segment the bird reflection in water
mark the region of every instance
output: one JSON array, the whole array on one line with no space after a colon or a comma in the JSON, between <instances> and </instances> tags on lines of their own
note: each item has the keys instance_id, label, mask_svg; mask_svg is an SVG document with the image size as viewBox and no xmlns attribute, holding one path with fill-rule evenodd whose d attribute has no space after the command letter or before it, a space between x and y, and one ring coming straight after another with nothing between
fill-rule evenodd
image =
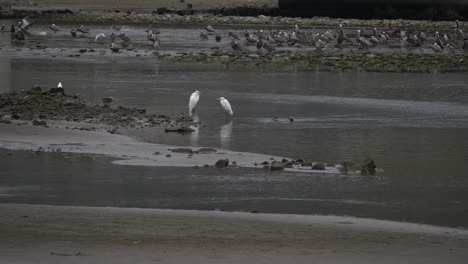
<instances>
[{"instance_id":1,"label":"bird reflection in water","mask_svg":"<svg viewBox=\"0 0 468 264\"><path fill-rule=\"evenodd\" d=\"M197 113L194 113L192 116L193 122L196 124L191 127L195 129L194 130L191 134L190 132L190 144L193 146L198 146L199 142L199 117Z\"/></svg>"},{"instance_id":2,"label":"bird reflection in water","mask_svg":"<svg viewBox=\"0 0 468 264\"><path fill-rule=\"evenodd\" d=\"M220 142L221 148L229 148L230 146L231 137L232 133L233 121L231 120L229 120L220 127Z\"/></svg>"}]
</instances>

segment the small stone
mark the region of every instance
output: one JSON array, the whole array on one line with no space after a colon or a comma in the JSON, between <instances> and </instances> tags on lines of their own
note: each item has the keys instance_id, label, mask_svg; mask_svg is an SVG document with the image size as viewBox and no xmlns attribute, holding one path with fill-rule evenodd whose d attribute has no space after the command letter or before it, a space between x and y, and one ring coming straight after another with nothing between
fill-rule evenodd
<instances>
[{"instance_id":1,"label":"small stone","mask_svg":"<svg viewBox=\"0 0 468 264\"><path fill-rule=\"evenodd\" d=\"M187 153L191 154L193 153L192 149L188 148L178 148L170 150L174 153Z\"/></svg>"},{"instance_id":2,"label":"small stone","mask_svg":"<svg viewBox=\"0 0 468 264\"><path fill-rule=\"evenodd\" d=\"M304 160L300 159L298 159L294 162L297 164L302 165L304 164Z\"/></svg>"},{"instance_id":3,"label":"small stone","mask_svg":"<svg viewBox=\"0 0 468 264\"><path fill-rule=\"evenodd\" d=\"M221 159L219 160L215 163L215 165L216 167L221 168L227 167L229 164L229 160L227 159Z\"/></svg>"},{"instance_id":4,"label":"small stone","mask_svg":"<svg viewBox=\"0 0 468 264\"><path fill-rule=\"evenodd\" d=\"M60 88L56 87L58 88L53 88L49 89L49 93L54 94L58 94L65 95L64 89L62 88Z\"/></svg>"},{"instance_id":5,"label":"small stone","mask_svg":"<svg viewBox=\"0 0 468 264\"><path fill-rule=\"evenodd\" d=\"M109 104L113 102L115 100L111 97L106 97L102 99L103 104Z\"/></svg>"},{"instance_id":6,"label":"small stone","mask_svg":"<svg viewBox=\"0 0 468 264\"><path fill-rule=\"evenodd\" d=\"M322 162L317 162L313 164L312 167L313 170L325 170L325 164Z\"/></svg>"},{"instance_id":7,"label":"small stone","mask_svg":"<svg viewBox=\"0 0 468 264\"><path fill-rule=\"evenodd\" d=\"M46 121L42 120L38 120L36 119L32 121L32 124L35 126L40 126L47 127L47 125Z\"/></svg>"},{"instance_id":8,"label":"small stone","mask_svg":"<svg viewBox=\"0 0 468 264\"><path fill-rule=\"evenodd\" d=\"M374 175L376 171L376 167L375 162L373 159L368 159L364 161L361 166L361 174L364 175L368 174L370 175Z\"/></svg>"},{"instance_id":9,"label":"small stone","mask_svg":"<svg viewBox=\"0 0 468 264\"><path fill-rule=\"evenodd\" d=\"M273 171L277 171L284 170L284 168L285 168L283 164L275 161L271 163L270 166L270 170Z\"/></svg>"}]
</instances>

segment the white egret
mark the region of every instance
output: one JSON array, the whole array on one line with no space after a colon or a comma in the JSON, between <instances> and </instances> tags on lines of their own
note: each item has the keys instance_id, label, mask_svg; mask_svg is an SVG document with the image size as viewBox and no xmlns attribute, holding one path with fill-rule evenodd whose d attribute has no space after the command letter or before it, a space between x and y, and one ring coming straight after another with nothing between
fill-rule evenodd
<instances>
[{"instance_id":1,"label":"white egret","mask_svg":"<svg viewBox=\"0 0 468 264\"><path fill-rule=\"evenodd\" d=\"M192 116L192 114L195 108L199 101L200 96L200 92L197 90L191 94L189 101L189 116Z\"/></svg>"},{"instance_id":2,"label":"white egret","mask_svg":"<svg viewBox=\"0 0 468 264\"><path fill-rule=\"evenodd\" d=\"M57 88L63 88L62 85L62 83L60 81L57 85Z\"/></svg>"},{"instance_id":3,"label":"white egret","mask_svg":"<svg viewBox=\"0 0 468 264\"><path fill-rule=\"evenodd\" d=\"M228 100L223 97L219 97L221 98L218 98L222 107L225 112L226 116L227 119L229 114L230 117L231 116L233 115L233 111L231 106Z\"/></svg>"}]
</instances>

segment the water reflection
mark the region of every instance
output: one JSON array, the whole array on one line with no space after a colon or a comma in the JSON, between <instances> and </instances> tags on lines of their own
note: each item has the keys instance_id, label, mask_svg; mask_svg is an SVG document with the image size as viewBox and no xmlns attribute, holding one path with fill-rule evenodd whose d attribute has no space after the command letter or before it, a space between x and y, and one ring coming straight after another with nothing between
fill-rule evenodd
<instances>
[{"instance_id":1,"label":"water reflection","mask_svg":"<svg viewBox=\"0 0 468 264\"><path fill-rule=\"evenodd\" d=\"M199 116L195 111L192 117L195 124L197 125L193 126L194 130L191 134L190 132L190 144L193 146L198 146L199 144L199 132L200 126L199 124L200 120Z\"/></svg>"},{"instance_id":2,"label":"water reflection","mask_svg":"<svg viewBox=\"0 0 468 264\"><path fill-rule=\"evenodd\" d=\"M233 121L231 120L226 120L226 121L220 128L220 144L221 148L230 148L231 137L232 133Z\"/></svg>"},{"instance_id":3,"label":"water reflection","mask_svg":"<svg viewBox=\"0 0 468 264\"><path fill-rule=\"evenodd\" d=\"M8 92L13 86L12 81L11 74L12 76L11 65L11 60L8 58L2 58L4 59L0 59L0 93Z\"/></svg>"}]
</instances>

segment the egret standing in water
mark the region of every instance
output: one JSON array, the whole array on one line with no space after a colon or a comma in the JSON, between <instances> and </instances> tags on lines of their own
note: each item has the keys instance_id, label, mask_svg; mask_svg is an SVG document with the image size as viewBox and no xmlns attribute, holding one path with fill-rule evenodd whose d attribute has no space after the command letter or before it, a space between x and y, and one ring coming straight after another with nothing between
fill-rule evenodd
<instances>
[{"instance_id":1,"label":"egret standing in water","mask_svg":"<svg viewBox=\"0 0 468 264\"><path fill-rule=\"evenodd\" d=\"M219 97L221 98L218 98L220 102L221 106L225 112L226 118L233 116L233 111L231 106L228 100L223 97Z\"/></svg>"},{"instance_id":2,"label":"egret standing in water","mask_svg":"<svg viewBox=\"0 0 468 264\"><path fill-rule=\"evenodd\" d=\"M191 94L189 101L189 116L192 116L194 110L199 101L200 96L200 92L196 90L196 91Z\"/></svg>"}]
</instances>

